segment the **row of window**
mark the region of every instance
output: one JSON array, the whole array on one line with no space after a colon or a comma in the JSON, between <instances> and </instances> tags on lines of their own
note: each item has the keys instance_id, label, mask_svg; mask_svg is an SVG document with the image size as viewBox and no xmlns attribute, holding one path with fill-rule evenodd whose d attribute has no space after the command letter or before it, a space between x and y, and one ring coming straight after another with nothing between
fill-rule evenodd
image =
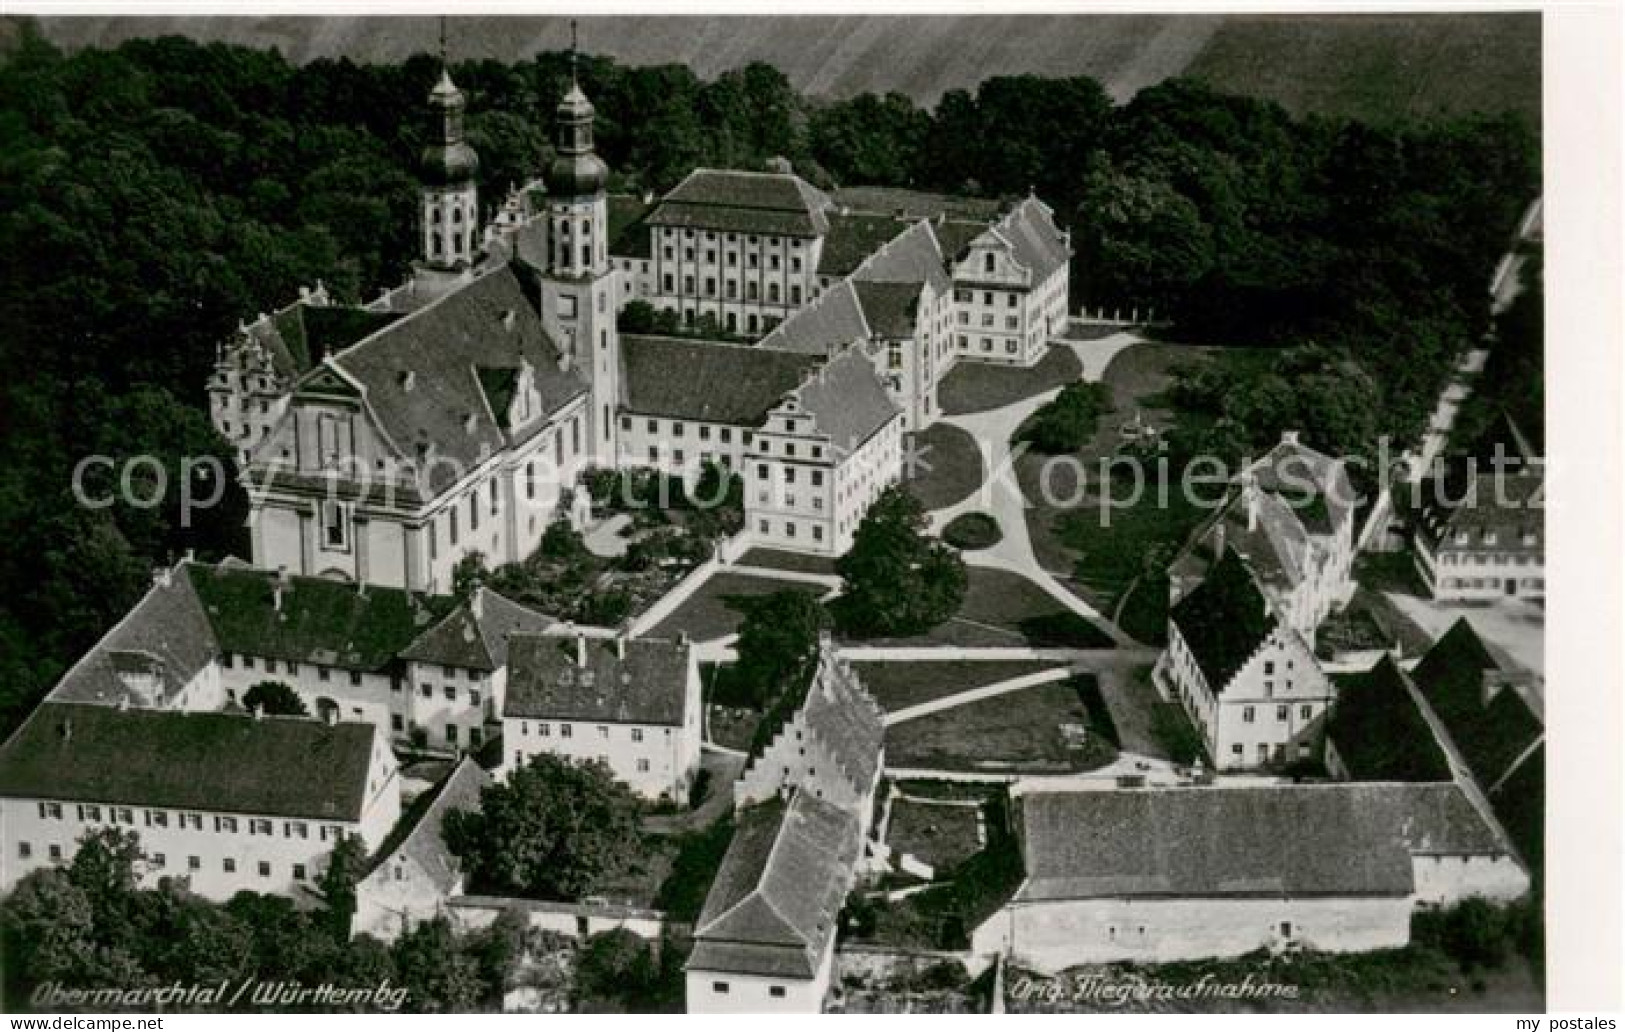
<instances>
[{"instance_id":1,"label":"row of window","mask_svg":"<svg viewBox=\"0 0 1625 1032\"><path fill-rule=\"evenodd\" d=\"M751 280L745 282L745 301L753 302L761 300L761 293L757 281ZM739 300L738 282L729 278L723 285L723 300ZM767 284L766 301L770 304L778 304L782 301L779 284L774 281ZM676 293L676 278L672 273L665 273L662 278L663 294L672 295ZM709 277L704 280L704 298L718 298L717 279ZM696 281L694 276L684 276L682 296L696 296ZM792 284L789 289L789 304L794 305L802 304L802 290L800 285Z\"/></svg>"},{"instance_id":2,"label":"row of window","mask_svg":"<svg viewBox=\"0 0 1625 1032\"><path fill-rule=\"evenodd\" d=\"M739 252L735 250L728 250L723 253L726 267L737 268L739 264ZM746 269L759 269L759 254L755 252L745 252ZM768 254L768 270L777 271L781 268L781 257L777 254ZM718 260L718 251L714 248L708 248L705 252L704 262L715 266ZM803 262L801 256L792 256L790 260L790 270L795 273L803 272ZM676 249L668 244L662 250L662 258L668 262L676 260ZM692 263L697 260L695 247L689 246L683 249L683 260Z\"/></svg>"},{"instance_id":3,"label":"row of window","mask_svg":"<svg viewBox=\"0 0 1625 1032\"><path fill-rule=\"evenodd\" d=\"M143 826L167 830L171 825L171 815L178 830L205 831L204 814L193 812L143 809ZM275 838L277 821L266 818L243 818L227 815L213 815L212 828L217 833L236 834L246 821L247 834ZM75 805L75 816L83 823L101 823L105 810L107 823L135 826L134 809L128 807L81 803ZM282 838L308 840L312 831L309 822L298 820L285 820L281 822ZM66 820L64 805L58 802L40 802L37 807L41 820ZM337 825L317 825L321 842L343 840L345 829Z\"/></svg>"},{"instance_id":4,"label":"row of window","mask_svg":"<svg viewBox=\"0 0 1625 1032\"><path fill-rule=\"evenodd\" d=\"M995 350L994 343L990 338L982 337L979 342L979 352L986 354L991 353ZM970 351L970 340L964 335L958 335L956 339L958 351ZM1019 353L1019 344L1015 341L1008 341L1005 345L1006 354L1014 355Z\"/></svg>"},{"instance_id":5,"label":"row of window","mask_svg":"<svg viewBox=\"0 0 1625 1032\"><path fill-rule=\"evenodd\" d=\"M714 981L711 986L714 994L725 995L730 993L730 983L723 981ZM785 986L779 985L769 985L769 995L774 998L784 998L787 992Z\"/></svg>"},{"instance_id":6,"label":"row of window","mask_svg":"<svg viewBox=\"0 0 1625 1032\"><path fill-rule=\"evenodd\" d=\"M784 520L783 525L783 536L793 540L798 538L798 522L794 520ZM824 527L818 523L813 523L810 527L811 540L815 542L822 542L824 538ZM763 535L772 536L772 521L764 518L758 521L758 532Z\"/></svg>"},{"instance_id":7,"label":"row of window","mask_svg":"<svg viewBox=\"0 0 1625 1032\"><path fill-rule=\"evenodd\" d=\"M983 289L980 293L980 303L987 306L993 306L997 304L997 298L1001 295L1005 300L1005 307L1010 308L1017 308L1019 304L1020 292L997 292ZM954 292L955 301L961 304L977 303L977 291L966 288L956 288ZM994 256L988 255L989 260Z\"/></svg>"},{"instance_id":8,"label":"row of window","mask_svg":"<svg viewBox=\"0 0 1625 1032\"><path fill-rule=\"evenodd\" d=\"M1255 747L1255 760L1260 764L1284 762L1288 756L1288 747L1282 743L1257 743ZM1312 750L1309 743L1299 742L1293 751L1296 759L1302 760L1311 758ZM1231 747L1231 755L1238 759L1245 759L1245 746L1241 743L1233 743Z\"/></svg>"},{"instance_id":9,"label":"row of window","mask_svg":"<svg viewBox=\"0 0 1625 1032\"><path fill-rule=\"evenodd\" d=\"M732 444L733 428L719 425L716 429L716 437L722 444ZM696 425L698 440L707 441L712 440L713 430L712 425L701 423ZM674 437L684 437L686 433L686 424L679 420L670 420L670 434ZM651 418L646 420L646 431L650 434L660 434L661 420ZM621 418L621 429L630 433L633 427L633 417L624 414ZM752 433L748 430L741 430L741 441L746 444L751 443Z\"/></svg>"},{"instance_id":10,"label":"row of window","mask_svg":"<svg viewBox=\"0 0 1625 1032\"><path fill-rule=\"evenodd\" d=\"M989 312L984 312L981 317L979 325L984 328L993 328L996 324L996 318L994 314ZM1020 327L1020 318L1015 315L1005 316L1005 328L1010 331L1017 331ZM968 326L970 322L970 314L963 310L958 313L958 323L963 326Z\"/></svg>"},{"instance_id":11,"label":"row of window","mask_svg":"<svg viewBox=\"0 0 1625 1032\"><path fill-rule=\"evenodd\" d=\"M167 855L161 852L146 854L146 863L156 870L167 869ZM308 869L305 863L292 863L291 868L292 877L299 882L308 880ZM32 844L26 841L18 841L18 858L25 861L32 859L34 852ZM272 878L273 866L270 861L260 860L256 866L258 875L263 878ZM63 850L59 844L48 844L47 855L52 862L63 861ZM202 868L202 858L196 855L188 855L185 868L189 872L199 872ZM222 871L227 874L237 873L237 859L228 857L222 859Z\"/></svg>"},{"instance_id":12,"label":"row of window","mask_svg":"<svg viewBox=\"0 0 1625 1032\"><path fill-rule=\"evenodd\" d=\"M1277 705L1275 709L1275 722L1284 723L1290 719L1290 705ZM1255 723L1257 715L1255 706L1247 705L1242 709L1242 719L1244 723ZM1314 709L1313 704L1304 704L1299 706L1299 720L1306 721L1313 719Z\"/></svg>"},{"instance_id":13,"label":"row of window","mask_svg":"<svg viewBox=\"0 0 1625 1032\"><path fill-rule=\"evenodd\" d=\"M1444 588L1469 589L1499 589L1511 591L1521 586L1526 589L1544 589L1544 578L1508 578L1488 577L1486 578L1442 578L1439 585Z\"/></svg>"},{"instance_id":14,"label":"row of window","mask_svg":"<svg viewBox=\"0 0 1625 1032\"><path fill-rule=\"evenodd\" d=\"M536 722L534 731L538 737L553 737L554 725L550 722ZM645 728L635 726L628 728L628 737L631 742L638 743L645 741ZM559 738L572 738L575 725L568 723L558 723L557 728ZM611 737L611 725L595 725L598 739L608 741ZM521 735L526 736L531 735L531 722L527 720L521 721L520 728ZM663 728L664 734L668 739L671 735L672 728Z\"/></svg>"},{"instance_id":15,"label":"row of window","mask_svg":"<svg viewBox=\"0 0 1625 1032\"><path fill-rule=\"evenodd\" d=\"M1452 565L1487 564L1500 566L1509 565L1525 566L1540 563L1540 559L1526 553L1514 554L1503 553L1483 554L1462 554L1448 551L1441 554L1438 561L1442 565Z\"/></svg>"},{"instance_id":16,"label":"row of window","mask_svg":"<svg viewBox=\"0 0 1625 1032\"><path fill-rule=\"evenodd\" d=\"M713 230L700 231L703 240L710 242L717 240L720 235L728 243L737 243L740 235L735 232L726 232L721 234ZM777 235L768 234L761 238L770 246L781 246L787 238ZM678 230L663 226L659 231L660 237L663 241L676 238ZM690 227L681 229L683 239L691 240L696 238L696 230ZM791 248L797 250L801 249L803 242L802 238L788 237L788 243ZM745 242L752 245L758 243L758 234L745 234Z\"/></svg>"},{"instance_id":17,"label":"row of window","mask_svg":"<svg viewBox=\"0 0 1625 1032\"><path fill-rule=\"evenodd\" d=\"M256 669L257 662L262 662L265 673L277 673L281 662L280 669L293 676L300 674L300 664L294 661L269 658L258 659L252 654L243 654L239 657L232 653L226 652L221 654L221 666L227 669L234 668L240 657L244 669ZM316 665L318 677L321 682L330 682L333 670L329 667ZM349 682L353 686L361 686L363 682L363 673L359 671L348 671Z\"/></svg>"}]
</instances>

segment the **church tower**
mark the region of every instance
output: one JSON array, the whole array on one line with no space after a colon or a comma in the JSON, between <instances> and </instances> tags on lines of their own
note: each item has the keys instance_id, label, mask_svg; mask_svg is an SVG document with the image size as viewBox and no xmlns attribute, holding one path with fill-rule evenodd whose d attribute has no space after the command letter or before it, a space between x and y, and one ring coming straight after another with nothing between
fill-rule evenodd
<instances>
[{"instance_id":1,"label":"church tower","mask_svg":"<svg viewBox=\"0 0 1625 1032\"><path fill-rule=\"evenodd\" d=\"M479 224L475 178L479 165L478 156L464 139L465 97L453 82L446 66L442 39L442 75L428 98L433 124L431 140L421 156L421 192L422 260L429 268L451 270L473 263L479 238Z\"/></svg>"},{"instance_id":2,"label":"church tower","mask_svg":"<svg viewBox=\"0 0 1625 1032\"><path fill-rule=\"evenodd\" d=\"M543 215L546 227L548 266L542 277L544 323L566 353L571 366L591 385L591 452L612 463L615 458L615 410L618 400L619 344L616 326L617 307L616 276L608 251L607 203L605 190L609 170L595 152L593 137L595 110L576 80L574 26L572 22L571 85L556 111L556 156L544 177L547 198Z\"/></svg>"}]
</instances>

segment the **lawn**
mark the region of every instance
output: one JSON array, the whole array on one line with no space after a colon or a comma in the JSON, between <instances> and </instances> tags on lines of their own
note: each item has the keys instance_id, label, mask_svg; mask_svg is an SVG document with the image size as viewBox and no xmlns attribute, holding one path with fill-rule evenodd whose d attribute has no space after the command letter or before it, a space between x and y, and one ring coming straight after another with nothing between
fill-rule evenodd
<instances>
[{"instance_id":1,"label":"lawn","mask_svg":"<svg viewBox=\"0 0 1625 1032\"><path fill-rule=\"evenodd\" d=\"M967 594L956 615L929 631L913 637L864 639L853 644L903 646L1023 647L1111 648L1113 640L1085 619L1072 612L1037 585L1013 572L971 566L967 571Z\"/></svg>"},{"instance_id":2,"label":"lawn","mask_svg":"<svg viewBox=\"0 0 1625 1032\"><path fill-rule=\"evenodd\" d=\"M945 422L938 422L927 430L907 435L904 452L903 484L920 502L927 511L949 507L969 497L983 483L984 473L981 451L975 438L966 431Z\"/></svg>"},{"instance_id":3,"label":"lawn","mask_svg":"<svg viewBox=\"0 0 1625 1032\"><path fill-rule=\"evenodd\" d=\"M736 565L793 572L834 576L836 572L834 557L801 554L761 547L749 549L738 561Z\"/></svg>"},{"instance_id":4,"label":"lawn","mask_svg":"<svg viewBox=\"0 0 1625 1032\"><path fill-rule=\"evenodd\" d=\"M929 865L940 878L983 848L978 833L980 806L898 799L892 805L886 844Z\"/></svg>"},{"instance_id":5,"label":"lawn","mask_svg":"<svg viewBox=\"0 0 1625 1032\"><path fill-rule=\"evenodd\" d=\"M993 365L971 361L961 361L949 372L940 385L939 396L942 412L947 415L957 415L1000 408L1077 380L1082 374L1082 364L1068 347L1055 346L1032 368Z\"/></svg>"},{"instance_id":6,"label":"lawn","mask_svg":"<svg viewBox=\"0 0 1625 1032\"><path fill-rule=\"evenodd\" d=\"M1085 675L1063 682L1046 684L931 714L889 727L886 733L887 763L894 766L977 772L1063 773L1096 769L1116 759L1115 732L1100 700L1094 677Z\"/></svg>"},{"instance_id":7,"label":"lawn","mask_svg":"<svg viewBox=\"0 0 1625 1032\"><path fill-rule=\"evenodd\" d=\"M706 641L722 638L737 632L744 616L744 606L751 600L781 591L798 590L817 595L823 594L815 585L731 572L715 573L674 611L647 633L651 637L675 638L680 632L686 632L694 641Z\"/></svg>"},{"instance_id":8,"label":"lawn","mask_svg":"<svg viewBox=\"0 0 1625 1032\"><path fill-rule=\"evenodd\" d=\"M1072 456L1051 457L1029 450L1016 461L1016 473L1023 492L1033 504L1027 511L1028 531L1038 562L1103 612L1112 613L1144 568L1144 555L1154 547L1176 550L1209 509L1186 498L1175 478L1166 491L1158 491L1155 466L1147 469L1145 483L1136 500L1132 479L1115 482L1109 494L1100 492L1104 460L1118 454L1121 426L1139 419L1144 425L1166 428L1171 422L1163 396L1177 366L1201 361L1207 350L1181 345L1144 342L1122 350L1107 367L1102 380L1112 391L1113 411L1102 418L1094 439ZM1161 603L1149 594L1129 601L1136 609L1124 617L1141 633L1162 623ZM1221 490L1209 486L1202 497L1213 501Z\"/></svg>"},{"instance_id":9,"label":"lawn","mask_svg":"<svg viewBox=\"0 0 1625 1032\"><path fill-rule=\"evenodd\" d=\"M893 712L936 699L1054 668L1054 664L1038 661L997 661L863 662L852 665L866 689L887 712Z\"/></svg>"}]
</instances>

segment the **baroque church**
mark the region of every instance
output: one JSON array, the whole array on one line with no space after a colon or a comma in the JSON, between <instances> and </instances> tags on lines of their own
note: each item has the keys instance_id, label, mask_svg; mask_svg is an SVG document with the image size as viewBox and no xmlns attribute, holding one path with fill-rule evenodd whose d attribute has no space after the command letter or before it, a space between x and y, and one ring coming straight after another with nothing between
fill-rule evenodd
<instances>
[{"instance_id":1,"label":"baroque church","mask_svg":"<svg viewBox=\"0 0 1625 1032\"><path fill-rule=\"evenodd\" d=\"M755 544L815 554L842 554L871 501L901 477L906 433L928 428L940 412L937 387L959 360L1032 366L1065 327L1070 240L1036 196L1009 205L897 192L888 212L866 190L820 191L779 162L769 171L697 169L664 197L642 199L608 193L609 170L593 146L595 109L574 78L555 115L555 157L540 180L515 190L486 221L475 184L480 162L464 133L465 98L445 69L426 101L436 131L421 160L421 252L407 281L362 305L342 305L320 283L287 306L244 323L221 349L209 387L212 422L235 445L250 496L254 566L424 592L448 591L457 560L477 550L494 566L528 557L583 469L649 467L693 479L711 461L745 480L746 532ZM679 336L622 334L616 318L635 299L678 317Z\"/></svg>"}]
</instances>

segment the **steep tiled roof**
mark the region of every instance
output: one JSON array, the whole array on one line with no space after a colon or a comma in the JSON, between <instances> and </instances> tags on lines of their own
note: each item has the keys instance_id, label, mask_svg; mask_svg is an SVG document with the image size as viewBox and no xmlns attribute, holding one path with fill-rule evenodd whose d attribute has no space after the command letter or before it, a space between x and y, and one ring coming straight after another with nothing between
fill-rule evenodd
<instances>
[{"instance_id":1,"label":"steep tiled roof","mask_svg":"<svg viewBox=\"0 0 1625 1032\"><path fill-rule=\"evenodd\" d=\"M674 338L625 335L621 338L623 407L630 413L756 427L764 423L767 413L798 385L818 359L801 353Z\"/></svg>"},{"instance_id":2,"label":"steep tiled roof","mask_svg":"<svg viewBox=\"0 0 1625 1032\"><path fill-rule=\"evenodd\" d=\"M1366 672L1337 678L1338 700L1326 731L1354 781L1438 782L1452 779L1448 758L1410 692L1406 674L1391 657L1385 656Z\"/></svg>"},{"instance_id":3,"label":"steep tiled roof","mask_svg":"<svg viewBox=\"0 0 1625 1032\"><path fill-rule=\"evenodd\" d=\"M956 261L963 256L973 241L988 229L987 223L982 221L971 221L952 218L933 223L933 230L945 259L950 262Z\"/></svg>"},{"instance_id":4,"label":"steep tiled roof","mask_svg":"<svg viewBox=\"0 0 1625 1032\"><path fill-rule=\"evenodd\" d=\"M479 587L469 602L460 605L442 620L412 641L400 654L405 660L490 671L503 668L507 664L509 636L517 634L538 634L557 621L552 618L516 603L485 587Z\"/></svg>"},{"instance_id":5,"label":"steep tiled roof","mask_svg":"<svg viewBox=\"0 0 1625 1032\"><path fill-rule=\"evenodd\" d=\"M923 287L918 283L906 283L855 281L853 286L871 332L875 337L891 339L907 339L915 336L920 295Z\"/></svg>"},{"instance_id":6,"label":"steep tiled roof","mask_svg":"<svg viewBox=\"0 0 1625 1032\"><path fill-rule=\"evenodd\" d=\"M839 658L827 642L821 649L819 663L802 708L805 727L830 750L844 775L859 794L865 794L873 783L879 767L884 737L884 712L865 690L851 666Z\"/></svg>"},{"instance_id":7,"label":"steep tiled roof","mask_svg":"<svg viewBox=\"0 0 1625 1032\"><path fill-rule=\"evenodd\" d=\"M857 295L848 279L834 285L761 339L757 346L762 349L790 351L825 356L869 337L870 331Z\"/></svg>"},{"instance_id":8,"label":"steep tiled roof","mask_svg":"<svg viewBox=\"0 0 1625 1032\"><path fill-rule=\"evenodd\" d=\"M449 599L414 595L398 589L369 585L362 592L354 585L309 577L289 577L282 583L280 604L276 601L278 574L228 566L210 567L193 564L185 568L221 651L364 671L381 670L447 611Z\"/></svg>"},{"instance_id":9,"label":"steep tiled roof","mask_svg":"<svg viewBox=\"0 0 1625 1032\"><path fill-rule=\"evenodd\" d=\"M867 259L853 275L854 280L862 282L921 284L929 283L939 293L945 293L951 286L942 253L930 223L922 220L905 229Z\"/></svg>"},{"instance_id":10,"label":"steep tiled roof","mask_svg":"<svg viewBox=\"0 0 1625 1032\"><path fill-rule=\"evenodd\" d=\"M461 861L448 848L443 837L444 817L451 810L477 811L480 806L480 793L491 781L490 775L471 758L465 756L437 786L415 802L388 839L381 845L373 862L369 879L390 879L395 863L408 859L415 863L441 894L455 890L461 876Z\"/></svg>"},{"instance_id":11,"label":"steep tiled roof","mask_svg":"<svg viewBox=\"0 0 1625 1032\"><path fill-rule=\"evenodd\" d=\"M777 799L741 811L734 837L722 860L696 926L694 946L687 963L688 969L807 979L815 977L822 955L836 932L837 919L859 855L863 826L856 815L798 790L787 803Z\"/></svg>"},{"instance_id":12,"label":"steep tiled roof","mask_svg":"<svg viewBox=\"0 0 1625 1032\"><path fill-rule=\"evenodd\" d=\"M828 213L833 206L828 197L795 175L701 168L693 172L661 200L647 217L649 224L732 232L786 235L808 237L823 235L828 229Z\"/></svg>"},{"instance_id":13,"label":"steep tiled roof","mask_svg":"<svg viewBox=\"0 0 1625 1032\"><path fill-rule=\"evenodd\" d=\"M1019 203L996 224L995 231L1011 244L1018 262L1032 270L1035 281L1041 281L1066 264L1070 256L1068 246L1063 235L1054 222L1051 210L1036 198L1030 197Z\"/></svg>"},{"instance_id":14,"label":"steep tiled roof","mask_svg":"<svg viewBox=\"0 0 1625 1032\"><path fill-rule=\"evenodd\" d=\"M141 704L148 702L137 698L119 675L131 657L143 657L142 668L154 675L164 697L156 702L166 701L180 691L218 655L219 649L207 615L183 566L167 573L110 631L65 674L49 696L54 701L116 705L122 702Z\"/></svg>"},{"instance_id":15,"label":"steep tiled roof","mask_svg":"<svg viewBox=\"0 0 1625 1032\"><path fill-rule=\"evenodd\" d=\"M1154 789L1128 792L1067 792L1026 794L1019 799L1019 814L1027 879L1017 894L1019 901L1149 896L1406 896L1413 888L1412 854L1479 854L1503 852L1497 836L1455 784L1348 784L1227 788Z\"/></svg>"},{"instance_id":16,"label":"steep tiled roof","mask_svg":"<svg viewBox=\"0 0 1625 1032\"><path fill-rule=\"evenodd\" d=\"M802 409L813 416L819 433L826 435L837 450L843 453L853 452L875 433L898 416L899 412L879 380L870 361L857 350L848 350L830 360L809 377L795 392Z\"/></svg>"},{"instance_id":17,"label":"steep tiled roof","mask_svg":"<svg viewBox=\"0 0 1625 1032\"><path fill-rule=\"evenodd\" d=\"M433 445L436 455L452 461L432 463L431 492L439 493L458 478L457 463L464 473L507 446L508 436L489 411L477 370L531 367L543 413L553 413L587 390L575 372L560 369L560 352L543 327L534 290L525 289L522 267L510 263L493 269L331 358L334 367L361 384L367 406L403 459L415 459L417 445Z\"/></svg>"},{"instance_id":18,"label":"steep tiled roof","mask_svg":"<svg viewBox=\"0 0 1625 1032\"><path fill-rule=\"evenodd\" d=\"M510 640L508 684L504 706L505 717L678 726L684 722L692 648L686 643L640 637L622 642L588 639L584 642L585 665L578 665L578 641L575 637L517 636ZM624 658L617 649L624 646Z\"/></svg>"},{"instance_id":19,"label":"steep tiled roof","mask_svg":"<svg viewBox=\"0 0 1625 1032\"><path fill-rule=\"evenodd\" d=\"M1544 727L1517 690L1530 676L1504 655L1486 645L1465 618L1459 619L1426 653L1411 674L1480 784L1487 789L1503 779L1513 764L1544 736ZM1498 689L1486 703L1485 682Z\"/></svg>"},{"instance_id":20,"label":"steep tiled roof","mask_svg":"<svg viewBox=\"0 0 1625 1032\"><path fill-rule=\"evenodd\" d=\"M1170 620L1176 626L1214 693L1219 693L1279 626L1275 611L1262 594L1240 556L1228 547L1223 558L1210 569L1202 583L1180 600L1170 612Z\"/></svg>"},{"instance_id":21,"label":"steep tiled roof","mask_svg":"<svg viewBox=\"0 0 1625 1032\"><path fill-rule=\"evenodd\" d=\"M843 277L850 274L867 258L906 229L908 224L890 215L850 213L830 215L829 230L822 245L818 272L820 276Z\"/></svg>"},{"instance_id":22,"label":"steep tiled roof","mask_svg":"<svg viewBox=\"0 0 1625 1032\"><path fill-rule=\"evenodd\" d=\"M1466 459L1449 463L1438 475L1424 482L1419 533L1435 548L1542 554L1545 545L1544 522L1544 464L1540 461L1497 472L1495 468L1481 463L1474 472Z\"/></svg>"},{"instance_id":23,"label":"steep tiled roof","mask_svg":"<svg viewBox=\"0 0 1625 1032\"><path fill-rule=\"evenodd\" d=\"M365 723L328 724L318 720L156 710L47 702L41 705L0 750L0 796L327 820L356 820L362 815L376 729Z\"/></svg>"}]
</instances>

